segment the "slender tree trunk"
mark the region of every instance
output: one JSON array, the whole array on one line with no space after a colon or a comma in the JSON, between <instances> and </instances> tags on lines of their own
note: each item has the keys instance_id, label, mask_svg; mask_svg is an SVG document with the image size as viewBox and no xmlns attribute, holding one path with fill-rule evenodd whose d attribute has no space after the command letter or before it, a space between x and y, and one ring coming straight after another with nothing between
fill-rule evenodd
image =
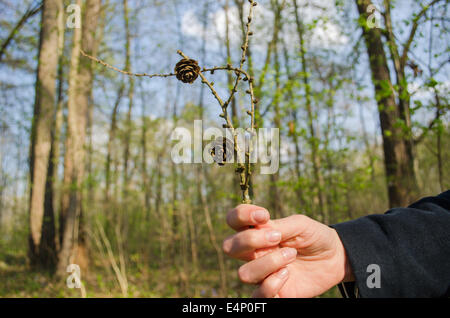
<instances>
[{"instance_id":1,"label":"slender tree trunk","mask_svg":"<svg viewBox=\"0 0 450 318\"><path fill-rule=\"evenodd\" d=\"M437 90L434 86L434 91L436 107L437 128L436 131L436 141L437 153L436 153L438 169L438 177L440 189L442 192L445 190L444 181L443 165L442 152L442 135L443 125L440 119L441 115L441 110L442 108L439 95Z\"/></svg>"},{"instance_id":2,"label":"slender tree trunk","mask_svg":"<svg viewBox=\"0 0 450 318\"><path fill-rule=\"evenodd\" d=\"M272 9L275 13L273 46L275 70L275 95L273 104L274 110L274 114L273 121L274 127L279 129L281 134L282 129L281 125L280 104L281 91L280 90L280 65L278 49L278 41L279 43L278 34L282 28L281 21L282 8L278 1L278 0L272 2ZM281 196L278 185L279 177L279 172L277 171L270 175L270 184L269 188L270 194L270 203L271 211L275 217L279 216L284 217L285 215L283 209Z\"/></svg>"},{"instance_id":3,"label":"slender tree trunk","mask_svg":"<svg viewBox=\"0 0 450 318\"><path fill-rule=\"evenodd\" d=\"M360 102L358 105L359 111L359 115L362 131L362 135L364 144L366 148L366 152L369 160L369 164L371 171L371 181L375 183L375 173L374 156L369 140L369 138L367 132L366 123L364 117L363 110L363 106Z\"/></svg>"},{"instance_id":4,"label":"slender tree trunk","mask_svg":"<svg viewBox=\"0 0 450 318\"><path fill-rule=\"evenodd\" d=\"M150 210L151 212L150 201L152 196L151 185L153 182L154 176L154 172L152 172L150 180L149 181L149 176L147 162L147 126L146 107L146 103L145 94L142 86L140 86L141 99L142 109L141 118L142 122L141 135L141 152L142 156L141 160L142 182L142 187L144 195L145 217L147 221L150 219Z\"/></svg>"},{"instance_id":5,"label":"slender tree trunk","mask_svg":"<svg viewBox=\"0 0 450 318\"><path fill-rule=\"evenodd\" d=\"M117 115L120 104L125 88L123 82L122 82L119 89L118 94L115 101L111 115L111 120L108 139L106 160L105 167L105 194L104 196L105 204L108 204L110 197L110 189L112 181L111 174L111 165L112 161L115 161L113 151L114 153L114 143L116 135L117 125Z\"/></svg>"},{"instance_id":6,"label":"slender tree trunk","mask_svg":"<svg viewBox=\"0 0 450 318\"><path fill-rule=\"evenodd\" d=\"M307 208L306 202L303 191L299 183L302 174L301 167L301 153L300 148L297 128L298 122L298 108L295 102L293 91L293 83L290 83L295 80L294 75L291 71L289 61L290 61L288 52L287 47L285 41L283 41L283 52L285 63L286 74L288 78L288 95L290 107L290 113L291 119L289 125L289 129L288 134L292 139L292 143L294 144L295 152L295 158L294 167L295 175L297 180L294 186L299 205L303 210Z\"/></svg>"},{"instance_id":7,"label":"slender tree trunk","mask_svg":"<svg viewBox=\"0 0 450 318\"><path fill-rule=\"evenodd\" d=\"M94 209L95 188L94 190L95 179L94 181L95 175L93 172L93 156L94 152L93 143L93 136L94 114L93 94L93 90L91 90L90 102L90 106L88 110L87 127L88 142L87 153L87 173L88 183L86 188L87 196L87 200L86 205L88 210ZM105 24L106 14L106 10L101 10L99 25L95 43L93 46L92 52L93 56L97 56L98 49L100 44L103 39Z\"/></svg>"},{"instance_id":8,"label":"slender tree trunk","mask_svg":"<svg viewBox=\"0 0 450 318\"><path fill-rule=\"evenodd\" d=\"M190 238L190 245L191 251L192 265L194 273L198 273L198 256L197 237L195 227L195 223L193 215L192 207L188 207L187 210L187 219L189 228Z\"/></svg>"},{"instance_id":9,"label":"slender tree trunk","mask_svg":"<svg viewBox=\"0 0 450 318\"><path fill-rule=\"evenodd\" d=\"M73 146L74 141L72 136L73 124L69 122L69 116L67 119L67 125L65 145L64 168L63 184L59 222L59 229L60 245L62 248L64 234L66 225L65 224L70 204L71 189L74 166L74 156L73 152L74 144ZM82 32L81 28L73 28L72 43L69 77L68 98L68 112L71 113L71 117L73 117L74 108L76 107L75 100L77 92L77 88L79 68L79 64ZM82 5L82 0L77 0L77 4L80 8Z\"/></svg>"},{"instance_id":10,"label":"slender tree trunk","mask_svg":"<svg viewBox=\"0 0 450 318\"><path fill-rule=\"evenodd\" d=\"M220 277L222 297L226 297L227 293L227 280L225 264L224 258L222 250L217 242L217 240L213 226L211 218L210 210L208 202L201 188L204 183L206 173L203 168L199 176L198 185L199 189L198 191L200 198L201 205L204 212L205 219L208 230L210 240L213 247L215 251L217 256L220 273Z\"/></svg>"},{"instance_id":11,"label":"slender tree trunk","mask_svg":"<svg viewBox=\"0 0 450 318\"><path fill-rule=\"evenodd\" d=\"M161 267L165 268L167 263L166 250L166 236L168 229L166 217L166 213L163 213L161 208L162 204L162 181L163 175L162 166L162 153L158 153L156 160L156 179L155 202L155 210L161 221L162 225L160 231L160 235L159 239L160 245L160 263Z\"/></svg>"},{"instance_id":12,"label":"slender tree trunk","mask_svg":"<svg viewBox=\"0 0 450 318\"><path fill-rule=\"evenodd\" d=\"M3 144L4 144L2 135L0 135L0 230L1 232L3 220L2 219L4 204L4 191L6 184L6 174L3 169ZM0 125L0 129L2 128Z\"/></svg>"},{"instance_id":13,"label":"slender tree trunk","mask_svg":"<svg viewBox=\"0 0 450 318\"><path fill-rule=\"evenodd\" d=\"M319 151L319 141L317 137L314 125L314 116L312 108L311 97L312 94L310 85L306 60L306 50L304 38L304 26L299 16L298 9L297 0L293 0L295 11L296 24L298 36L299 37L301 62L302 78L305 91L305 101L308 119L309 137L309 142L312 149L312 157L313 171L318 197L320 215L323 223L328 223L328 210L324 193L324 181L321 169L321 161Z\"/></svg>"},{"instance_id":14,"label":"slender tree trunk","mask_svg":"<svg viewBox=\"0 0 450 318\"><path fill-rule=\"evenodd\" d=\"M128 109L127 113L125 135L124 146L124 157L123 188L124 200L126 200L128 192L129 184L129 175L128 171L129 161L129 153L131 133L131 117L134 99L134 77L129 75L128 100ZM126 37L126 41L125 48L126 52L125 71L131 71L131 37L129 23L129 15L128 2L127 0L123 0L124 12L124 17Z\"/></svg>"},{"instance_id":15,"label":"slender tree trunk","mask_svg":"<svg viewBox=\"0 0 450 318\"><path fill-rule=\"evenodd\" d=\"M179 209L180 225L181 225L179 230L180 234L180 251L182 262L182 267L180 271L180 275L182 287L185 295L187 295L189 290L190 282L191 279L190 274L192 272L189 266L188 258L189 240L189 224L187 215L190 208L189 199L188 200L189 193L185 178L186 176L186 172L184 166L180 166L180 183L182 191L181 196L182 198Z\"/></svg>"},{"instance_id":16,"label":"slender tree trunk","mask_svg":"<svg viewBox=\"0 0 450 318\"><path fill-rule=\"evenodd\" d=\"M40 262L40 245L42 242L42 235L44 216L45 188L46 188L48 165L50 156L51 144L51 129L54 116L56 75L58 62L58 15L62 10L62 3L57 0L46 0L43 4L37 76L36 81L36 88L34 112L31 135L30 164L31 187L30 200L30 253L31 263L38 266ZM51 244L46 238L43 242ZM46 248L55 248L51 245Z\"/></svg>"}]
</instances>

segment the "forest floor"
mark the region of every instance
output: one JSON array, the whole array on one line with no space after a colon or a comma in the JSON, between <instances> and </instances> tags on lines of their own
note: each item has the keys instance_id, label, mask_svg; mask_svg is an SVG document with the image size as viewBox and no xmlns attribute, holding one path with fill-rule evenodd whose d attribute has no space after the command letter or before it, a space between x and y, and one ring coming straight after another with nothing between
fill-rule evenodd
<instances>
[{"instance_id":1,"label":"forest floor","mask_svg":"<svg viewBox=\"0 0 450 318\"><path fill-rule=\"evenodd\" d=\"M155 269L142 270L131 270L127 273L128 283L128 292L126 297L151 298L182 297L220 297L219 292L220 288L218 280L219 274L218 270L202 270L200 275L192 275L189 282L180 278L174 269L165 270ZM71 289L66 286L65 280L57 282L49 274L31 271L27 263L26 255L19 253L15 254L9 253L0 253L0 298L14 298L18 297L33 298L77 298L81 297L80 289ZM82 278L87 298L107 298L124 297L114 276L103 268L96 266L95 273L91 272ZM228 292L227 297L250 297L253 286L248 286L240 283L237 278L228 282ZM337 288L333 288L320 297L340 297ZM237 276L235 269L227 276L230 277Z\"/></svg>"}]
</instances>

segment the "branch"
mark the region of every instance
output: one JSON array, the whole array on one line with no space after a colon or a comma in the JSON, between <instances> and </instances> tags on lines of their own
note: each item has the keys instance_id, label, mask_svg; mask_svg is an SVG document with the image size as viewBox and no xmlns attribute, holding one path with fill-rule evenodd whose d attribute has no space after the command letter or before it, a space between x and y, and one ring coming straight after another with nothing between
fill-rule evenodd
<instances>
[{"instance_id":1,"label":"branch","mask_svg":"<svg viewBox=\"0 0 450 318\"><path fill-rule=\"evenodd\" d=\"M433 88L434 91L436 104L436 111L435 116L430 122L427 127L422 133L422 134L415 139L413 141L414 145L418 144L425 138L428 133L434 126L438 121L442 115L444 115L444 108L441 107L441 103L440 100L436 87Z\"/></svg>"},{"instance_id":2,"label":"branch","mask_svg":"<svg viewBox=\"0 0 450 318\"><path fill-rule=\"evenodd\" d=\"M128 76L145 77L150 77L148 78L157 77L166 77L175 76L175 73L161 74L136 73L135 73L120 69L111 65L100 59L95 57L88 54L82 50L80 50L81 54L86 57L108 68L120 73ZM203 68L200 72L210 72L212 73L217 70L225 70L237 72L242 74L248 77L248 73L241 69L229 65L225 66L217 66L209 68Z\"/></svg>"},{"instance_id":3,"label":"branch","mask_svg":"<svg viewBox=\"0 0 450 318\"><path fill-rule=\"evenodd\" d=\"M2 58L7 48L13 39L16 34L21 28L29 18L33 17L36 14L42 9L43 5L44 4L40 3L34 8L29 8L24 14L13 29L11 31L6 39L1 46L0 51L0 63L2 60Z\"/></svg>"},{"instance_id":4,"label":"branch","mask_svg":"<svg viewBox=\"0 0 450 318\"><path fill-rule=\"evenodd\" d=\"M248 45L249 47L249 37L253 34L250 29L251 24L253 16L253 8L257 3L252 0L250 2L249 13L247 19L245 36L243 40L243 44L241 47L242 51L241 58L239 66L239 70L242 71L243 66L246 60ZM246 73L244 79L249 81L249 90L251 97L251 106L252 112L254 113L254 102L255 100L253 94L253 79ZM233 97L237 90L237 87L241 79L240 74L237 74L236 80L229 97L226 102L226 106L230 103ZM252 119L252 129L254 124ZM253 114L253 119L255 115Z\"/></svg>"},{"instance_id":5,"label":"branch","mask_svg":"<svg viewBox=\"0 0 450 318\"><path fill-rule=\"evenodd\" d=\"M143 77L147 77L151 78L156 77L168 77L177 75L175 73L163 74L157 74L137 73L133 73L128 71L122 70L111 65L97 58L90 55L89 55L82 50L80 50L81 54L86 57L106 67L123 74L130 76Z\"/></svg>"},{"instance_id":6,"label":"branch","mask_svg":"<svg viewBox=\"0 0 450 318\"><path fill-rule=\"evenodd\" d=\"M427 5L425 5L422 9L416 16L413 20L413 25L408 38L403 47L403 51L402 56L400 62L402 67L404 67L406 63L408 53L418 27L418 22L431 6L440 1L441 0L433 0Z\"/></svg>"},{"instance_id":7,"label":"branch","mask_svg":"<svg viewBox=\"0 0 450 318\"><path fill-rule=\"evenodd\" d=\"M397 76L397 80L399 83L399 78L403 76L404 64L401 63L401 61L396 42L392 27L391 10L391 5L389 0L384 0L385 12L383 15L384 16L386 29L383 33L387 39L388 45L394 64L395 71Z\"/></svg>"}]
</instances>

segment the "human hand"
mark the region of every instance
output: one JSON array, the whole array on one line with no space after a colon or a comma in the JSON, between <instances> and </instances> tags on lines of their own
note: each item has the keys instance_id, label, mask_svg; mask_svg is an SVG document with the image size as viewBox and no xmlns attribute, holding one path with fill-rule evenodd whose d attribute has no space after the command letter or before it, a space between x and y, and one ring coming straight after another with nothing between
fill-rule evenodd
<instances>
[{"instance_id":1,"label":"human hand","mask_svg":"<svg viewBox=\"0 0 450 318\"><path fill-rule=\"evenodd\" d=\"M253 205L241 204L227 214L227 224L238 232L224 240L223 245L224 252L231 257L247 261L238 271L239 277L243 283L260 284L253 294L254 297L313 297L321 294L342 281L350 281L354 279L348 263L344 247L336 231L331 228L304 215L295 215L271 221L269 213L266 209Z\"/></svg>"}]
</instances>

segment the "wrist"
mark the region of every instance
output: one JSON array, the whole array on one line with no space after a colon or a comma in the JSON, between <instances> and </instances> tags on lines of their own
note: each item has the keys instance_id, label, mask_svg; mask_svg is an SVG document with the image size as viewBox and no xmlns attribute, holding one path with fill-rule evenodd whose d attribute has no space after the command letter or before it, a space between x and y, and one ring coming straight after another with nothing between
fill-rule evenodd
<instances>
[{"instance_id":1,"label":"wrist","mask_svg":"<svg viewBox=\"0 0 450 318\"><path fill-rule=\"evenodd\" d=\"M353 270L352 269L344 247L345 261L345 266L344 264L345 269L345 273L344 278L342 282L351 282L355 281L355 278L353 274Z\"/></svg>"},{"instance_id":2,"label":"wrist","mask_svg":"<svg viewBox=\"0 0 450 318\"><path fill-rule=\"evenodd\" d=\"M334 230L336 237L337 247L336 247L338 258L339 283L344 282L351 282L355 281L352 268L350 264L348 256L344 246L336 230Z\"/></svg>"}]
</instances>

